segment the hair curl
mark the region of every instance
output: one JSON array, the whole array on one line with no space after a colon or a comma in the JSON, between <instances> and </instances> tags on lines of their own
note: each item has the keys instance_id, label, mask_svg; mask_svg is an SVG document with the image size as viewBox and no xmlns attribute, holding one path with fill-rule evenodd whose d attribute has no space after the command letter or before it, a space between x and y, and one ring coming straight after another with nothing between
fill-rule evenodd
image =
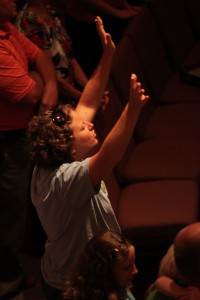
<instances>
[{"instance_id":1,"label":"hair curl","mask_svg":"<svg viewBox=\"0 0 200 300\"><path fill-rule=\"evenodd\" d=\"M129 249L131 245L129 241L124 238L122 234L108 230L101 232L92 238L87 244L78 261L71 278L65 282L63 293L64 299L71 300L84 300L88 299L105 300L120 300L124 298L121 292L121 288L116 281L113 275L113 271L116 263L123 260L127 257Z\"/></svg>"},{"instance_id":2,"label":"hair curl","mask_svg":"<svg viewBox=\"0 0 200 300\"><path fill-rule=\"evenodd\" d=\"M53 122L52 118L52 114L54 110L48 110L35 116L30 122L28 126L27 132L28 142L28 148L30 155L31 160L36 164L42 167L46 168L58 166L63 163L70 162L74 161L74 138L72 129L70 127L72 120L70 112L71 112L72 108L70 105L60 105L56 108L63 111L66 115L66 122L64 125L60 126Z\"/></svg>"}]
</instances>

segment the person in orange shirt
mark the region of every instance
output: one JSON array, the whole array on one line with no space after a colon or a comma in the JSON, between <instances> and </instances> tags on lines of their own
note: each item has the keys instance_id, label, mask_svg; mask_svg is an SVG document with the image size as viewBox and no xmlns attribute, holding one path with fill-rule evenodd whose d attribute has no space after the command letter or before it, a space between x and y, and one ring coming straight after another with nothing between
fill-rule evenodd
<instances>
[{"instance_id":1,"label":"person in orange shirt","mask_svg":"<svg viewBox=\"0 0 200 300\"><path fill-rule=\"evenodd\" d=\"M54 68L51 61L43 52L21 33L16 28L9 20L13 19L17 15L16 4L14 0L0 0L0 171L0 251L1 255L0 266L0 287L4 286L7 289L0 288L0 297L2 297L7 293L19 288L24 279L23 275L23 271L20 264L20 257L24 244L25 229L28 216L29 196L29 187L32 168L26 150L26 131L27 125L36 112L45 110L54 107L57 102L57 85Z\"/></svg>"},{"instance_id":2,"label":"person in orange shirt","mask_svg":"<svg viewBox=\"0 0 200 300\"><path fill-rule=\"evenodd\" d=\"M19 10L18 15L15 21L15 26L27 37L35 44L46 52L52 59L56 72L59 91L59 102L68 103L76 105L88 80L84 72L73 54L73 42L65 29L55 10L53 5L50 4L48 0L28 0L23 8Z\"/></svg>"}]
</instances>

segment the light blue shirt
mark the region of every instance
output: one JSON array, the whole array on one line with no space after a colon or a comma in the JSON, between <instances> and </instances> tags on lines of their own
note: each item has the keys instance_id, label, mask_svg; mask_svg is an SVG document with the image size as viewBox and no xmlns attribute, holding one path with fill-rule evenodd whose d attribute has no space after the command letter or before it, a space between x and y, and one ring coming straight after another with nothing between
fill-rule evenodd
<instances>
[{"instance_id":1,"label":"light blue shirt","mask_svg":"<svg viewBox=\"0 0 200 300\"><path fill-rule=\"evenodd\" d=\"M105 184L102 182L98 191L95 191L90 178L89 169L89 158L83 161L63 164L58 168L44 169L35 167L32 178L31 189L31 193L32 201L35 206L41 223L48 237L45 247L45 253L42 259L42 273L45 280L50 286L60 289L68 276L72 267L77 260L80 253L87 242L91 238L100 231L104 229L110 229L120 232L120 228L117 221L109 200Z\"/></svg>"}]
</instances>

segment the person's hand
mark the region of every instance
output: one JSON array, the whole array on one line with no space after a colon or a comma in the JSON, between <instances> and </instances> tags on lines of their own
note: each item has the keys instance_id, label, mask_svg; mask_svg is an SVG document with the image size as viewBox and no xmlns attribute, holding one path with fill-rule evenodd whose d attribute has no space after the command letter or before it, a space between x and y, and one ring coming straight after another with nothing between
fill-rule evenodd
<instances>
[{"instance_id":1,"label":"person's hand","mask_svg":"<svg viewBox=\"0 0 200 300\"><path fill-rule=\"evenodd\" d=\"M108 104L110 99L109 98L109 91L105 91L102 98L100 103L99 110L101 112L105 111L106 108Z\"/></svg>"},{"instance_id":2,"label":"person's hand","mask_svg":"<svg viewBox=\"0 0 200 300\"><path fill-rule=\"evenodd\" d=\"M177 295L176 299L179 300L199 300L200 298L200 289L196 287L191 286L191 287L186 288L184 293L183 293L179 295Z\"/></svg>"},{"instance_id":3,"label":"person's hand","mask_svg":"<svg viewBox=\"0 0 200 300\"><path fill-rule=\"evenodd\" d=\"M128 8L118 9L116 13L116 17L120 19L127 19L131 18L139 13L141 9L140 7L131 7L133 8Z\"/></svg>"},{"instance_id":4,"label":"person's hand","mask_svg":"<svg viewBox=\"0 0 200 300\"><path fill-rule=\"evenodd\" d=\"M97 111L97 115L99 115L105 111L108 104L110 100L109 95L109 91L105 91L101 100L99 107Z\"/></svg>"},{"instance_id":5,"label":"person's hand","mask_svg":"<svg viewBox=\"0 0 200 300\"><path fill-rule=\"evenodd\" d=\"M124 1L124 8L129 9L127 10L131 10L135 12L135 14L139 13L142 9L142 5L132 5L130 4L126 1Z\"/></svg>"},{"instance_id":6,"label":"person's hand","mask_svg":"<svg viewBox=\"0 0 200 300\"><path fill-rule=\"evenodd\" d=\"M149 96L144 94L145 92L146 91L142 88L141 87L141 83L139 82L137 82L137 76L134 74L131 75L130 88L130 93L129 102L133 102L136 109L143 109L141 108L145 105L149 98Z\"/></svg>"},{"instance_id":7,"label":"person's hand","mask_svg":"<svg viewBox=\"0 0 200 300\"><path fill-rule=\"evenodd\" d=\"M56 86L52 84L52 85L45 86L44 89L42 99L39 108L39 112L40 112L44 111L48 109L52 109L57 104L58 100L58 91L57 86Z\"/></svg>"},{"instance_id":8,"label":"person's hand","mask_svg":"<svg viewBox=\"0 0 200 300\"><path fill-rule=\"evenodd\" d=\"M115 45L110 34L105 32L105 31L102 20L98 15L95 20L97 31L101 39L102 45L104 50L109 50L114 52L115 50Z\"/></svg>"}]
</instances>

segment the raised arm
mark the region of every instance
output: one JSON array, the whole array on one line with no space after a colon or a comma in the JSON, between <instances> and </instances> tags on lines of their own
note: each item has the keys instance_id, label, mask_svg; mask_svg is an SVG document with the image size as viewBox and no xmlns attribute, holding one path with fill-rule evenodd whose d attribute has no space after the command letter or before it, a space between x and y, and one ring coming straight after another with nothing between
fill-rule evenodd
<instances>
[{"instance_id":1,"label":"raised arm","mask_svg":"<svg viewBox=\"0 0 200 300\"><path fill-rule=\"evenodd\" d=\"M57 104L58 98L58 92L57 81L54 67L52 61L46 54L42 49L38 54L35 64L37 70L40 74L42 78L44 83L43 90L42 99L41 97L40 111L51 108Z\"/></svg>"},{"instance_id":2,"label":"raised arm","mask_svg":"<svg viewBox=\"0 0 200 300\"><path fill-rule=\"evenodd\" d=\"M75 58L73 58L71 62L72 62L74 72L74 76L77 83L80 85L81 89L79 89L73 85L64 78L58 74L57 75L57 79L58 83L59 91L62 95L66 97L66 101L71 100L68 102L75 100L75 101L77 104L82 94L82 91L85 87L88 81L88 79L83 71L81 67Z\"/></svg>"},{"instance_id":3,"label":"raised arm","mask_svg":"<svg viewBox=\"0 0 200 300\"><path fill-rule=\"evenodd\" d=\"M176 298L176 296L185 290L185 289L181 287L174 282L174 280L169 277L165 276L160 276L155 282L155 286L158 291L163 294L168 296Z\"/></svg>"},{"instance_id":4,"label":"raised arm","mask_svg":"<svg viewBox=\"0 0 200 300\"><path fill-rule=\"evenodd\" d=\"M111 34L106 33L104 29L102 21L100 17L98 17L95 19L98 35L99 33L102 43L103 49L103 53L99 63L93 74L89 80L82 94L76 109L78 113L85 121L92 122L99 107L106 87L111 66L112 60L115 50L115 46L110 35Z\"/></svg>"},{"instance_id":5,"label":"raised arm","mask_svg":"<svg viewBox=\"0 0 200 300\"><path fill-rule=\"evenodd\" d=\"M94 10L99 12L99 14L105 14L109 16L115 17L121 19L126 19L131 17L135 15L139 10L137 6L132 6L127 3L127 1L120 1L112 0L114 1L96 0L83 0L83 4L85 1L85 5Z\"/></svg>"},{"instance_id":6,"label":"raised arm","mask_svg":"<svg viewBox=\"0 0 200 300\"><path fill-rule=\"evenodd\" d=\"M156 280L155 285L156 289L161 293L170 297L172 297L178 300L199 300L200 298L200 291L198 288L194 287L189 287L185 288L177 284L174 280L170 278L165 276L161 276Z\"/></svg>"},{"instance_id":7,"label":"raised arm","mask_svg":"<svg viewBox=\"0 0 200 300\"><path fill-rule=\"evenodd\" d=\"M143 107L148 99L148 96L143 95L145 90L141 89L141 84L137 82L136 74L135 76L134 73L131 77L129 102L127 104L119 119L109 134L104 141L100 149L90 160L90 166L89 166L91 178L94 186L98 184L116 165L120 161L129 142L132 137L133 131L141 111Z\"/></svg>"},{"instance_id":8,"label":"raised arm","mask_svg":"<svg viewBox=\"0 0 200 300\"><path fill-rule=\"evenodd\" d=\"M74 75L76 80L81 86L81 87L85 87L88 81L88 79L86 75L78 62L74 57L72 60L72 62L74 71Z\"/></svg>"}]
</instances>

